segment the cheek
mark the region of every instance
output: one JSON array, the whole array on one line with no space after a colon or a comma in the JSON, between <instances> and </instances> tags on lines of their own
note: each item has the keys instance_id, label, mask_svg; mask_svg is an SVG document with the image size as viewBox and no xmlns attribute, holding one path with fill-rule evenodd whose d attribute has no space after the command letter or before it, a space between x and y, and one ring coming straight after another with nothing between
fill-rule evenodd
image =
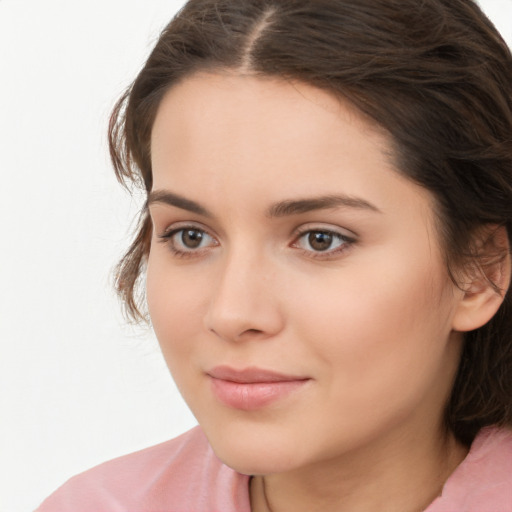
<instances>
[{"instance_id":1,"label":"cheek","mask_svg":"<svg viewBox=\"0 0 512 512\"><path fill-rule=\"evenodd\" d=\"M322 404L329 404L326 428L333 439L359 439L373 435L380 429L385 429L409 416L415 411L430 411L423 417L436 416L441 405L446 400L458 359L458 352L450 347L449 309L450 305L449 294L443 291L443 278L403 265L387 266L388 273L369 271L359 273L355 268L337 281L333 280L322 288L330 290L322 299L312 291L320 283L312 283L302 296L316 297L316 300L296 302L296 325L295 338L308 344L308 360L318 362L314 369L323 385L318 389L322 396L315 402L319 405L310 413L325 420L326 416Z\"/></svg>"},{"instance_id":2,"label":"cheek","mask_svg":"<svg viewBox=\"0 0 512 512\"><path fill-rule=\"evenodd\" d=\"M297 337L309 340L310 345L324 364L332 369L332 378L346 387L352 387L356 382L370 393L378 390L388 382L391 386L400 385L400 379L428 378L426 373L435 371L435 366L440 364L450 331L451 304L447 281L441 266L435 266L427 260L412 262L395 254L388 257L382 253L371 265L366 262L343 269L327 278L324 283L312 282L299 294L302 300L294 302L295 316L297 323Z\"/></svg>"},{"instance_id":3,"label":"cheek","mask_svg":"<svg viewBox=\"0 0 512 512\"><path fill-rule=\"evenodd\" d=\"M201 393L200 356L206 350L203 344L208 342L202 334L204 313L206 300L205 293L209 288L204 281L204 276L200 279L190 275L186 269L169 265L166 261L165 255L158 254L151 256L148 261L146 286L147 302L153 328L169 370L182 395L193 411L197 408L193 407Z\"/></svg>"},{"instance_id":4,"label":"cheek","mask_svg":"<svg viewBox=\"0 0 512 512\"><path fill-rule=\"evenodd\" d=\"M165 256L158 254L150 254L147 268L146 291L148 307L152 325L164 355L168 363L179 358L186 357L192 345L191 340L195 337L195 333L201 329L205 301L204 292L207 288L206 283L188 276L187 271L167 264Z\"/></svg>"}]
</instances>

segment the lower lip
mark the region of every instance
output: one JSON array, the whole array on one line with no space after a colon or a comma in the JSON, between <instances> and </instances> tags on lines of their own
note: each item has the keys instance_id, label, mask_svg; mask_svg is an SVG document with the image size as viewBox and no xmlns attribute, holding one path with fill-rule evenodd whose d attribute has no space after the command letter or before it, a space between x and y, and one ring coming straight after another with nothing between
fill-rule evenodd
<instances>
[{"instance_id":1,"label":"lower lip","mask_svg":"<svg viewBox=\"0 0 512 512\"><path fill-rule=\"evenodd\" d=\"M221 402L230 407L247 411L259 409L282 399L304 386L307 380L280 381L272 382L242 383L213 378L211 378L211 383L214 394Z\"/></svg>"}]
</instances>

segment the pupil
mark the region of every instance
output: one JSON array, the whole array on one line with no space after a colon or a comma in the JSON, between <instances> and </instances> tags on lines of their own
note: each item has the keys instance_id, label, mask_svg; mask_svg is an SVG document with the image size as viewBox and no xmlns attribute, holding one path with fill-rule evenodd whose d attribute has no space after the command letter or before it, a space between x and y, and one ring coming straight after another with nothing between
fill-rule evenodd
<instances>
[{"instance_id":1,"label":"pupil","mask_svg":"<svg viewBox=\"0 0 512 512\"><path fill-rule=\"evenodd\" d=\"M314 249L318 251L324 251L330 248L332 241L332 235L328 233L322 232L314 232L309 235L308 239L310 246Z\"/></svg>"},{"instance_id":2,"label":"pupil","mask_svg":"<svg viewBox=\"0 0 512 512\"><path fill-rule=\"evenodd\" d=\"M195 230L184 230L182 234L182 241L185 247L193 249L198 247L200 245L203 238L203 234L199 231Z\"/></svg>"}]
</instances>

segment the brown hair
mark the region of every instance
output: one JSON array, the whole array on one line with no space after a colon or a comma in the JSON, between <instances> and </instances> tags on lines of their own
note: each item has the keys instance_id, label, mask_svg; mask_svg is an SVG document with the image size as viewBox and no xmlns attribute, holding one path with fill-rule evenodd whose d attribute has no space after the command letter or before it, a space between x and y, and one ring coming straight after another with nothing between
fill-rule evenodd
<instances>
[{"instance_id":1,"label":"brown hair","mask_svg":"<svg viewBox=\"0 0 512 512\"><path fill-rule=\"evenodd\" d=\"M512 240L512 55L499 34L473 0L190 0L166 27L141 72L116 105L112 115L109 134L111 156L117 176L125 184L138 184L148 193L152 186L150 134L160 101L169 88L198 70L227 70L303 81L347 100L391 134L398 171L430 191L436 199L439 228L449 270L475 256L471 248L475 232L485 226L503 226ZM461 441L468 445L482 426L492 424L512 424L512 297L508 292L498 313L487 325L466 334L460 366L445 417L448 426ZM151 227L147 207L143 208L136 237L117 268L117 290L133 318L141 319L140 298L135 296L149 250Z\"/></svg>"}]
</instances>

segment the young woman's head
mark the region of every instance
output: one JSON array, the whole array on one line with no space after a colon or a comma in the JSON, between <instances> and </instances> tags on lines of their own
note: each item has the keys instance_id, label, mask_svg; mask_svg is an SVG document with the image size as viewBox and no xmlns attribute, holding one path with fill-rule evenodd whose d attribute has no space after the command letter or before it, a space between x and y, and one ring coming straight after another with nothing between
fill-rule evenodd
<instances>
[{"instance_id":1,"label":"young woman's head","mask_svg":"<svg viewBox=\"0 0 512 512\"><path fill-rule=\"evenodd\" d=\"M190 0L165 29L141 73L118 104L112 117L110 138L113 161L119 178L142 185L148 195L137 236L119 267L118 289L133 316L140 316L134 289L147 264L147 293L152 322L176 382L219 454L235 467L248 472L285 469L354 449L379 438L413 435L425 438L445 425L460 442L468 444L483 425L512 422L512 300L509 292L512 225L512 57L504 42L472 0L315 0ZM226 387L226 380L280 380L273 385ZM255 452L246 457L250 438Z\"/></svg>"}]
</instances>

